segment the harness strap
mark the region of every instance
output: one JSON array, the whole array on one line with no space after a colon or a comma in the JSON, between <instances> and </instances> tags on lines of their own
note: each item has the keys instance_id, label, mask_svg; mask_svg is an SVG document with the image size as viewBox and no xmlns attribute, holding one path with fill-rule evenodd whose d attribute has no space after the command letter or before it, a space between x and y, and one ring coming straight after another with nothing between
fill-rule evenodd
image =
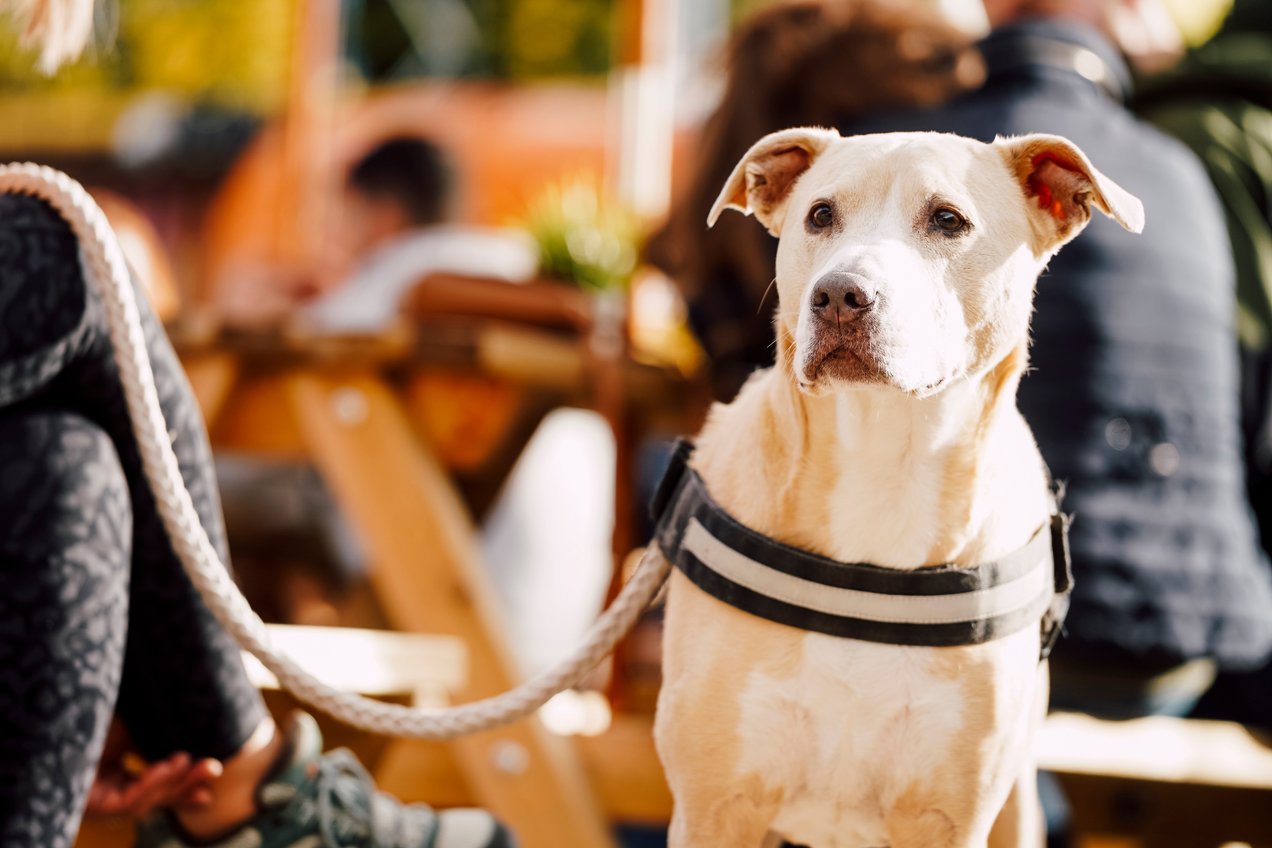
<instances>
[{"instance_id":1,"label":"harness strap","mask_svg":"<svg viewBox=\"0 0 1272 848\"><path fill-rule=\"evenodd\" d=\"M655 537L666 558L700 588L720 600L748 613L806 630L879 643L927 646L973 645L999 638L1042 622L1042 656L1046 658L1058 637L1072 584L1067 542L1068 517L1058 512L1023 547L994 562L973 566L948 565L905 571L861 563L843 563L779 542L742 525L712 499L701 477L688 464L694 445L681 439L650 505L657 525Z\"/></svg>"}]
</instances>

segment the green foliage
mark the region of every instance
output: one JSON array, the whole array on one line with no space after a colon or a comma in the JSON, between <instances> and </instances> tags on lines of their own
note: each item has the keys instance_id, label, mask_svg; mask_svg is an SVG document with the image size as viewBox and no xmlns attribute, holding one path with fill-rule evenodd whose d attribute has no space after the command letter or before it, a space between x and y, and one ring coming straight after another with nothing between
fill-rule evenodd
<instances>
[{"instance_id":1,"label":"green foliage","mask_svg":"<svg viewBox=\"0 0 1272 848\"><path fill-rule=\"evenodd\" d=\"M737 23L764 6L770 4L774 0L729 0L729 3L733 21Z\"/></svg>"},{"instance_id":2,"label":"green foliage","mask_svg":"<svg viewBox=\"0 0 1272 848\"><path fill-rule=\"evenodd\" d=\"M113 36L101 35L85 56L48 79L34 69L32 52L20 48L13 26L0 27L0 87L13 90L118 89L159 90L259 112L279 104L284 96L292 32L291 5L287 0L108 0L99 0L117 22Z\"/></svg>"},{"instance_id":3,"label":"green foliage","mask_svg":"<svg viewBox=\"0 0 1272 848\"><path fill-rule=\"evenodd\" d=\"M129 0L124 4L120 22L121 42L132 67L135 84L142 88L161 87L194 97L202 97L224 103L262 106L281 101L285 89L292 33L290 4L285 0Z\"/></svg>"},{"instance_id":4,"label":"green foliage","mask_svg":"<svg viewBox=\"0 0 1272 848\"><path fill-rule=\"evenodd\" d=\"M444 5L459 3L471 17L477 36L471 44L461 45L466 54L455 74L466 77L523 80L604 75L612 66L616 0L444 0ZM373 81L411 75L430 63L409 60L415 49L404 22L399 19L393 0L358 0L352 6L350 49ZM426 15L425 28L432 21Z\"/></svg>"},{"instance_id":5,"label":"green foliage","mask_svg":"<svg viewBox=\"0 0 1272 848\"><path fill-rule=\"evenodd\" d=\"M531 203L523 225L539 245L540 272L543 276L572 283L583 289L602 291L625 289L636 267L640 232L637 218L629 209L605 197L594 179L578 178L571 181L551 185Z\"/></svg>"},{"instance_id":6,"label":"green foliage","mask_svg":"<svg viewBox=\"0 0 1272 848\"><path fill-rule=\"evenodd\" d=\"M514 78L590 75L602 74L610 68L614 18L613 0L512 0L506 3L507 24L504 47L509 75Z\"/></svg>"},{"instance_id":7,"label":"green foliage","mask_svg":"<svg viewBox=\"0 0 1272 848\"><path fill-rule=\"evenodd\" d=\"M32 52L19 47L15 27L0 25L0 90L163 90L179 96L262 113L279 106L285 94L293 27L291 0L98 0L114 32L101 35L85 56L48 79L35 70ZM481 40L473 46L463 71L466 76L520 80L603 75L612 65L616 0L462 0L471 12ZM365 0L350 7L365 18L355 30L366 43L354 46L370 62L373 79L389 69L397 56L412 48L409 39L386 0Z\"/></svg>"}]
</instances>

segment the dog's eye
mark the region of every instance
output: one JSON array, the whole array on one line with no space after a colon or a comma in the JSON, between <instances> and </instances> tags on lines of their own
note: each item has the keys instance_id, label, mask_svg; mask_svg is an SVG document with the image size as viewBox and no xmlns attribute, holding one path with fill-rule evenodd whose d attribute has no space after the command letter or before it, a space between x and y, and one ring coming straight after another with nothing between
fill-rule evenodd
<instances>
[{"instance_id":1,"label":"dog's eye","mask_svg":"<svg viewBox=\"0 0 1272 848\"><path fill-rule=\"evenodd\" d=\"M968 227L968 223L962 215L948 208L941 208L933 212L930 220L935 227L947 235L952 235L960 233Z\"/></svg>"},{"instance_id":2,"label":"dog's eye","mask_svg":"<svg viewBox=\"0 0 1272 848\"><path fill-rule=\"evenodd\" d=\"M824 229L831 226L834 222L834 213L832 207L827 203L822 202L813 206L808 215L808 223L812 228L819 229Z\"/></svg>"}]
</instances>

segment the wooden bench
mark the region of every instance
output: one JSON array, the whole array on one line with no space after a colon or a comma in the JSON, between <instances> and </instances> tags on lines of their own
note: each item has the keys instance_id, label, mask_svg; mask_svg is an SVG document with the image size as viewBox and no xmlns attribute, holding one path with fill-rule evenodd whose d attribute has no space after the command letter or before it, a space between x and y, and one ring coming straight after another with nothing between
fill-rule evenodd
<instances>
[{"instance_id":1,"label":"wooden bench","mask_svg":"<svg viewBox=\"0 0 1272 848\"><path fill-rule=\"evenodd\" d=\"M450 695L464 686L467 680L467 652L461 640L455 637L348 628L283 625L267 625L273 644L323 681L340 690L374 697L405 698L414 705L440 707L450 702ZM274 676L251 654L244 652L243 656L250 680L261 690L276 690L280 687Z\"/></svg>"},{"instance_id":2,"label":"wooden bench","mask_svg":"<svg viewBox=\"0 0 1272 848\"><path fill-rule=\"evenodd\" d=\"M1216 848L1222 845L1272 846L1272 750L1242 726L1228 723L1162 718L1110 723L1082 715L1058 713L1048 717L1036 742L1040 766L1057 774L1072 802L1075 845L1087 848ZM610 820L646 824L666 824L673 803L652 745L652 718L618 713L603 734L575 738L588 776ZM428 742L403 743L394 777L447 805L462 805L473 800L440 746Z\"/></svg>"},{"instance_id":3,"label":"wooden bench","mask_svg":"<svg viewBox=\"0 0 1272 848\"><path fill-rule=\"evenodd\" d=\"M387 626L402 632L460 636L470 656L468 681L454 697L464 703L503 692L522 679L493 582L483 562L471 513L448 469L471 466L484 451L470 451L474 422L486 429L487 412L510 412L514 427L492 427L487 446L512 465L502 446L515 442L524 410L500 394L499 386L527 395L530 413L542 403L583 403L610 411L618 445L631 444L621 433L635 417L627 401L658 397L665 406L676 396L669 384L690 392L691 384L661 368L625 358L599 367L591 347L580 339L562 339L540 329L494 322L447 322L376 340L322 340L246 334L192 335L174 340L199 401L215 448L312 462L366 547L369 587ZM434 801L435 782L409 780L415 769L440 770L470 798L515 827L524 848L615 848L616 844L576 746L531 720L430 748L444 766L412 756L386 756L375 770L383 788L406 799ZM619 459L616 491L620 497L634 489L620 473L632 464ZM481 381L477 391L458 395L464 378ZM618 528L614 548L629 551L630 538ZM621 405L605 394L621 388ZM635 514L620 504L615 516Z\"/></svg>"},{"instance_id":4,"label":"wooden bench","mask_svg":"<svg viewBox=\"0 0 1272 848\"><path fill-rule=\"evenodd\" d=\"M1225 845L1272 846L1272 739L1260 739L1243 726L1229 723L1154 717L1122 722L1101 721L1084 715L1059 713L1048 717L1037 741L1039 766L1058 775L1071 806L1074 844L1080 848L1214 848Z\"/></svg>"}]
</instances>

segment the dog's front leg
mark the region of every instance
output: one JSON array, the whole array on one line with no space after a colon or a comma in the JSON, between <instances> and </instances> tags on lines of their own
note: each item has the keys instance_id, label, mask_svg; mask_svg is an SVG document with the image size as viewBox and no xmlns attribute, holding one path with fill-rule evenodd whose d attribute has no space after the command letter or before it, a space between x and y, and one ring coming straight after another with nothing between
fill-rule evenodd
<instances>
[{"instance_id":1,"label":"dog's front leg","mask_svg":"<svg viewBox=\"0 0 1272 848\"><path fill-rule=\"evenodd\" d=\"M693 793L676 793L674 810L668 836L668 848L762 848L771 844L768 839L771 824L777 811L769 806L756 806L749 795L740 794L727 799L714 798L706 803L693 803Z\"/></svg>"},{"instance_id":2,"label":"dog's front leg","mask_svg":"<svg viewBox=\"0 0 1272 848\"><path fill-rule=\"evenodd\" d=\"M1043 844L1045 836L1037 785L1037 772L1031 762L1013 786L1007 801L995 822L989 838L989 848L1038 848Z\"/></svg>"},{"instance_id":3,"label":"dog's front leg","mask_svg":"<svg viewBox=\"0 0 1272 848\"><path fill-rule=\"evenodd\" d=\"M712 733L709 724L693 721L692 711L670 707L677 700L669 694L676 688L665 686L661 697L655 733L674 803L668 841L669 848L761 848L766 845L765 839L779 811L780 794L763 784L758 775L736 776L723 764L733 760L721 750L737 743L727 731ZM706 703L708 698L698 698L697 703Z\"/></svg>"},{"instance_id":4,"label":"dog's front leg","mask_svg":"<svg viewBox=\"0 0 1272 848\"><path fill-rule=\"evenodd\" d=\"M997 817L990 835L989 848L1038 848L1045 843L1045 828L1042 808L1039 799L1036 767L1031 753L1026 756L1025 763L1002 810ZM1031 741L1035 737L1045 717L1049 700L1049 666L1044 662L1039 664L1036 693L1031 712L1033 720L1028 737Z\"/></svg>"},{"instance_id":5,"label":"dog's front leg","mask_svg":"<svg viewBox=\"0 0 1272 848\"><path fill-rule=\"evenodd\" d=\"M668 781L674 800L673 813L668 836L668 848L767 848L766 838L778 813L778 796L764 788L755 774L740 780L722 774L721 769L712 765L714 751L687 745L675 749L667 768ZM693 766L685 765L686 758Z\"/></svg>"}]
</instances>

